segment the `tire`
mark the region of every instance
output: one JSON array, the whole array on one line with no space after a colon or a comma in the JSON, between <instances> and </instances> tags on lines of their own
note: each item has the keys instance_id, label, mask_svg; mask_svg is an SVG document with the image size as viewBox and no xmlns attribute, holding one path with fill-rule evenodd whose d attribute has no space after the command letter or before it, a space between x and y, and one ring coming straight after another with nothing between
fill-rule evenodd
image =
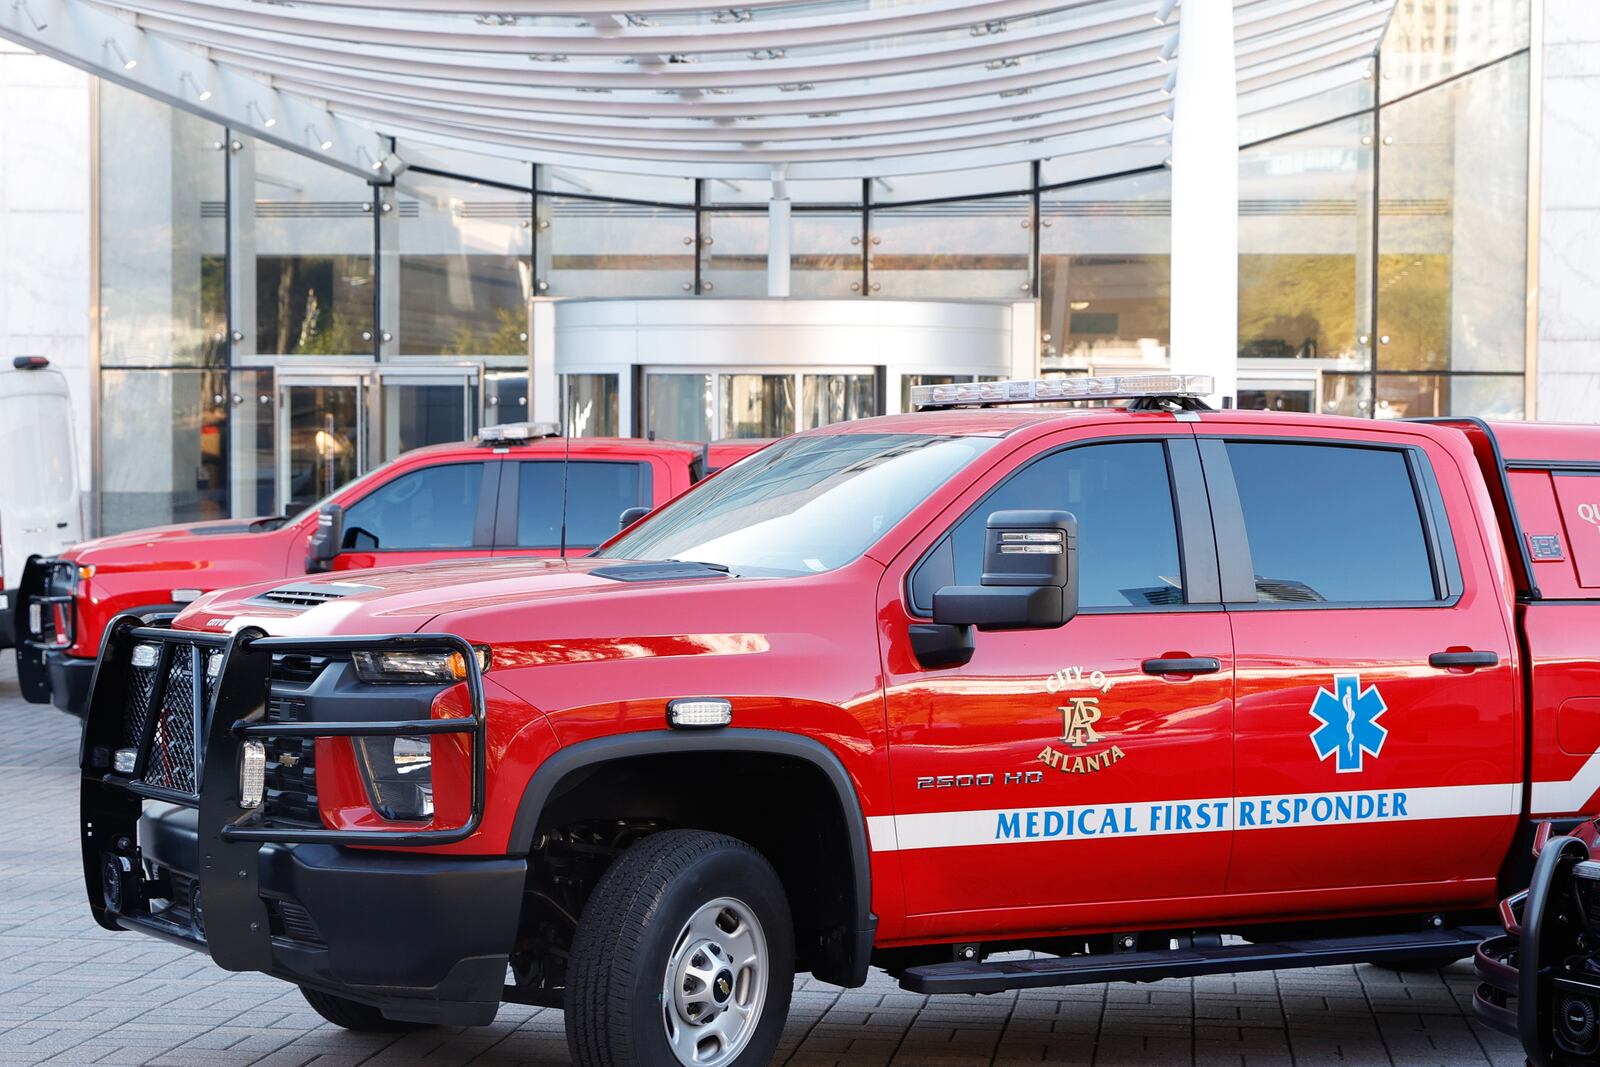
<instances>
[{"instance_id":1,"label":"tire","mask_svg":"<svg viewBox=\"0 0 1600 1067\"><path fill-rule=\"evenodd\" d=\"M307 1003L326 1021L355 1032L382 1033L401 1033L427 1028L429 1024L388 1019L375 1007L332 994L302 986L300 990Z\"/></svg>"},{"instance_id":2,"label":"tire","mask_svg":"<svg viewBox=\"0 0 1600 1067\"><path fill-rule=\"evenodd\" d=\"M647 837L627 849L602 877L585 905L571 950L565 999L569 1049L576 1067L761 1067L772 1060L787 1017L794 975L793 929L784 889L769 862L749 844L721 834L674 829Z\"/></svg>"}]
</instances>

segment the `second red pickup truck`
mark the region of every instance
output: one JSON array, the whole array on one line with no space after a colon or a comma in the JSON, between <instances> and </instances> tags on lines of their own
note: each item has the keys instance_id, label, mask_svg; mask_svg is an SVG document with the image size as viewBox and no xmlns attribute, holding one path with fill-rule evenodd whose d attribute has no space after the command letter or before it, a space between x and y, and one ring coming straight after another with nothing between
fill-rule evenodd
<instances>
[{"instance_id":1,"label":"second red pickup truck","mask_svg":"<svg viewBox=\"0 0 1600 1067\"><path fill-rule=\"evenodd\" d=\"M52 559L31 559L20 584L15 622L19 679L25 699L81 714L105 624L118 613L174 612L206 592L295 574L354 570L427 561L509 555L552 556L585 552L616 534L622 513L659 507L717 469L764 447L769 441L728 441L705 445L625 438L557 438L525 424L488 428L478 440L413 450L344 487L296 516L202 522L140 530L83 542Z\"/></svg>"}]
</instances>

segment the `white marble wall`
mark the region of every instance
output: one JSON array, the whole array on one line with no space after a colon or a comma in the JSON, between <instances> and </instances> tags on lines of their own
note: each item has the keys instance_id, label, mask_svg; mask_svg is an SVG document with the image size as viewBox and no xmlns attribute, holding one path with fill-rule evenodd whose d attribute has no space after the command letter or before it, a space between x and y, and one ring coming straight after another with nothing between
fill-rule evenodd
<instances>
[{"instance_id":1,"label":"white marble wall","mask_svg":"<svg viewBox=\"0 0 1600 1067\"><path fill-rule=\"evenodd\" d=\"M1537 355L1537 417L1542 421L1600 422L1600 181L1600 50L1600 5L1593 0L1545 0L1545 26L1539 256L1539 331Z\"/></svg>"},{"instance_id":2,"label":"white marble wall","mask_svg":"<svg viewBox=\"0 0 1600 1067\"><path fill-rule=\"evenodd\" d=\"M81 486L87 494L92 478L90 317L91 311L90 78L78 70L0 40L0 355L7 363L15 355L44 355L66 375L74 402Z\"/></svg>"}]
</instances>

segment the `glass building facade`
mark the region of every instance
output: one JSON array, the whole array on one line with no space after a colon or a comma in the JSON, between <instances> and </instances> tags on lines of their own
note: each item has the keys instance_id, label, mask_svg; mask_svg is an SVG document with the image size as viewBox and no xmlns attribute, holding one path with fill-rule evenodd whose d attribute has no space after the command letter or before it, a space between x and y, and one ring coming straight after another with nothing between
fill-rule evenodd
<instances>
[{"instance_id":1,"label":"glass building facade","mask_svg":"<svg viewBox=\"0 0 1600 1067\"><path fill-rule=\"evenodd\" d=\"M399 452L528 416L532 309L538 298L741 298L767 295L769 183L634 176L493 161L430 148L391 184L378 185L102 82L97 105L98 530L106 533L159 523L260 514L298 507ZM1463 413L1520 418L1528 396L1529 0L1398 0L1383 46L1311 95L1244 115L1240 156L1239 405L1389 418ZM964 172L863 180L792 181L791 295L796 298L1034 302L1038 372L1060 375L1164 368L1170 340L1170 174L1155 146L1102 159L1057 159ZM765 437L883 411L886 394L872 367L783 372L733 365L703 372L653 374L635 389L611 373L562 373L559 406L566 431L597 436L642 423L665 438ZM641 415L630 421L618 410L627 394Z\"/></svg>"}]
</instances>

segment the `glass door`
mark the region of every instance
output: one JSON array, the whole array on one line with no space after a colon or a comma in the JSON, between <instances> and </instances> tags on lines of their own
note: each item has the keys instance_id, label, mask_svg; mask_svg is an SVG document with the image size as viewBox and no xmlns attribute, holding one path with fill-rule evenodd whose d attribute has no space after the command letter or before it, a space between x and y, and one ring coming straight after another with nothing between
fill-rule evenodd
<instances>
[{"instance_id":1,"label":"glass door","mask_svg":"<svg viewBox=\"0 0 1600 1067\"><path fill-rule=\"evenodd\" d=\"M881 414L882 373L879 367L739 368L651 367L645 368L643 409L646 433L662 439L701 441L782 437L795 431Z\"/></svg>"},{"instance_id":2,"label":"glass door","mask_svg":"<svg viewBox=\"0 0 1600 1067\"><path fill-rule=\"evenodd\" d=\"M431 367L382 368L376 371L379 393L378 430L375 440L378 462L386 462L407 451L427 445L462 442L474 435L480 424L481 367L474 364Z\"/></svg>"},{"instance_id":3,"label":"glass door","mask_svg":"<svg viewBox=\"0 0 1600 1067\"><path fill-rule=\"evenodd\" d=\"M365 470L365 377L358 373L278 374L278 482L281 513L293 514L323 498Z\"/></svg>"}]
</instances>

